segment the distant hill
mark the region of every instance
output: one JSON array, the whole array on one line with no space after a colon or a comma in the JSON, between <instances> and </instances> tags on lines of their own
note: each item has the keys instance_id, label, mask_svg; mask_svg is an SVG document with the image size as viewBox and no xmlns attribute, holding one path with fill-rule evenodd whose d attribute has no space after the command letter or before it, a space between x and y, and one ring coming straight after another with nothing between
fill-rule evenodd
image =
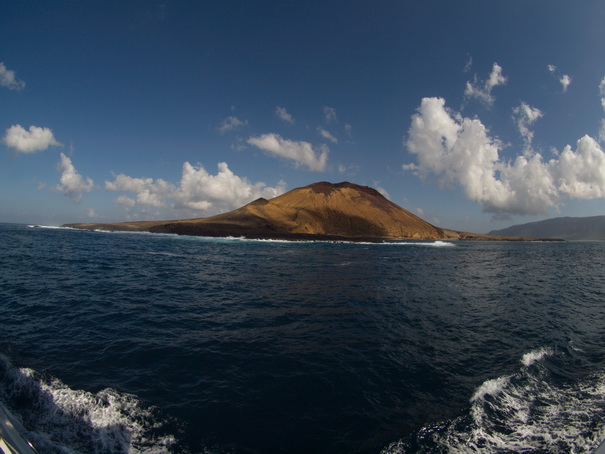
<instances>
[{"instance_id":1,"label":"distant hill","mask_svg":"<svg viewBox=\"0 0 605 454\"><path fill-rule=\"evenodd\" d=\"M93 230L144 231L187 235L221 237L231 236L253 238L292 239L335 239L358 240L366 239L469 240L519 240L519 238L506 238L449 230L434 226L387 199L374 189L346 182L338 183L320 182L294 189L282 195L269 200L261 198L233 211L206 218L168 221L152 221L109 223L65 224L69 227Z\"/></svg>"},{"instance_id":2,"label":"distant hill","mask_svg":"<svg viewBox=\"0 0 605 454\"><path fill-rule=\"evenodd\" d=\"M556 238L568 240L605 240L605 216L594 216L590 217L561 217L535 222L512 226L504 229L489 232L490 235L500 235L523 236L546 238Z\"/></svg>"}]
</instances>

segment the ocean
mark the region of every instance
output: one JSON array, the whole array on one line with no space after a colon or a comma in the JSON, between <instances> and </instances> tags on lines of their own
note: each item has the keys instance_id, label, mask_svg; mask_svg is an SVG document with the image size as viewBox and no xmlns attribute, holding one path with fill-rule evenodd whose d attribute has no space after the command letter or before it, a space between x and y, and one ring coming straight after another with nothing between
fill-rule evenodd
<instances>
[{"instance_id":1,"label":"ocean","mask_svg":"<svg viewBox=\"0 0 605 454\"><path fill-rule=\"evenodd\" d=\"M238 238L222 239L139 233L107 233L0 223L0 401L21 421L23 433L43 453L418 453L477 452L574 453L591 452L605 436L605 242L422 242L354 243L257 241Z\"/></svg>"}]
</instances>

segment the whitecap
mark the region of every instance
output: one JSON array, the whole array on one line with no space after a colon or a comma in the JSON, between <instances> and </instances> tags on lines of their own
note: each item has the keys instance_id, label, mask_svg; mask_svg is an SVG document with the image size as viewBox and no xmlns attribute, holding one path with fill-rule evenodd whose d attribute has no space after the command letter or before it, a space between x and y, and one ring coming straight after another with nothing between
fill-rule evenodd
<instances>
[{"instance_id":1,"label":"whitecap","mask_svg":"<svg viewBox=\"0 0 605 454\"><path fill-rule=\"evenodd\" d=\"M490 395L494 396L502 392L506 385L508 384L510 377L504 376L483 382L475 392L470 400L472 402L477 401L475 400L483 399L486 395Z\"/></svg>"},{"instance_id":2,"label":"whitecap","mask_svg":"<svg viewBox=\"0 0 605 454\"><path fill-rule=\"evenodd\" d=\"M552 350L547 348L540 348L540 349L528 352L523 355L521 361L525 367L529 367L537 361L541 361L545 357L553 354Z\"/></svg>"}]
</instances>

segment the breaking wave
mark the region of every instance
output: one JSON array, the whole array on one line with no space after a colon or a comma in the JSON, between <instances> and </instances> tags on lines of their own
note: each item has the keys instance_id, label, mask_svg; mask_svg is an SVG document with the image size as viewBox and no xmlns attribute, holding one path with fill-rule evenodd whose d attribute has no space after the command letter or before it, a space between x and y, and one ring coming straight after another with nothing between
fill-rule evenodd
<instances>
[{"instance_id":1,"label":"breaking wave","mask_svg":"<svg viewBox=\"0 0 605 454\"><path fill-rule=\"evenodd\" d=\"M137 453L167 453L176 444L175 437L162 432L166 422L158 419L153 408L145 408L135 396L118 392L112 389L105 389L95 393L71 389L57 378L47 377L31 369L25 368L15 368L6 357L0 355L0 398L16 417L25 429L24 437L32 443L39 452L49 453L106 452Z\"/></svg>"}]
</instances>

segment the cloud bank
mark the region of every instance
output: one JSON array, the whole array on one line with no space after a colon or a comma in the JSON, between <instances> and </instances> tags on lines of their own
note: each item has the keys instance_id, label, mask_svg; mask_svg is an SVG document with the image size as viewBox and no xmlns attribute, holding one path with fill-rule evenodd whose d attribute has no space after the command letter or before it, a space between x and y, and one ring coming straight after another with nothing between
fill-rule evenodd
<instances>
[{"instance_id":1,"label":"cloud bank","mask_svg":"<svg viewBox=\"0 0 605 454\"><path fill-rule=\"evenodd\" d=\"M181 178L177 186L162 179L142 178L135 178L122 174L114 176L114 180L105 182L105 190L130 193L133 197L122 194L114 202L122 204L129 212L138 206L145 208L157 208L169 206L178 209L187 209L196 212L215 212L226 211L237 208L260 197L272 198L285 192L285 183L281 180L276 187L270 187L262 182L253 184L245 178L235 175L224 161L218 164L218 171L216 175L210 175L201 164L195 166L186 161L183 165Z\"/></svg>"},{"instance_id":2,"label":"cloud bank","mask_svg":"<svg viewBox=\"0 0 605 454\"><path fill-rule=\"evenodd\" d=\"M25 130L21 125L14 125L7 129L2 141L6 145L21 153L31 153L44 150L52 146L62 146L55 138L52 129L34 126L30 126L29 130Z\"/></svg>"},{"instance_id":3,"label":"cloud bank","mask_svg":"<svg viewBox=\"0 0 605 454\"><path fill-rule=\"evenodd\" d=\"M417 113L413 115L408 134L407 147L409 152L417 156L418 164L404 164L403 169L413 171L422 178L434 175L442 187L461 187L468 198L481 204L484 210L498 216L513 214L546 214L546 208L558 206L564 199L587 199L605 197L605 154L597 142L587 135L577 141L575 151L568 144L556 158L545 161L540 154L528 148L511 162L502 160L499 154L504 146L498 139L490 136L489 132L479 119L467 118L445 107L445 100L441 98L423 98ZM542 114L526 105L518 110L522 125L526 128Z\"/></svg>"},{"instance_id":4,"label":"cloud bank","mask_svg":"<svg viewBox=\"0 0 605 454\"><path fill-rule=\"evenodd\" d=\"M57 169L61 175L59 184L55 186L55 189L77 202L80 202L83 192L89 192L93 190L94 186L93 180L88 177L84 179L78 172L74 166L70 158L60 152L60 160L57 166Z\"/></svg>"},{"instance_id":5,"label":"cloud bank","mask_svg":"<svg viewBox=\"0 0 605 454\"><path fill-rule=\"evenodd\" d=\"M15 72L6 68L5 64L2 62L0 62L0 86L7 88L11 90L22 90L26 85L24 81L17 79Z\"/></svg>"},{"instance_id":6,"label":"cloud bank","mask_svg":"<svg viewBox=\"0 0 605 454\"><path fill-rule=\"evenodd\" d=\"M288 159L294 161L296 167L300 166L304 166L313 171L326 171L327 159L329 151L328 147L324 145L318 147L320 151L315 151L310 143L302 141L293 141L283 138L277 134L271 133L255 137L250 137L247 142L252 145L268 153L273 156Z\"/></svg>"}]
</instances>

